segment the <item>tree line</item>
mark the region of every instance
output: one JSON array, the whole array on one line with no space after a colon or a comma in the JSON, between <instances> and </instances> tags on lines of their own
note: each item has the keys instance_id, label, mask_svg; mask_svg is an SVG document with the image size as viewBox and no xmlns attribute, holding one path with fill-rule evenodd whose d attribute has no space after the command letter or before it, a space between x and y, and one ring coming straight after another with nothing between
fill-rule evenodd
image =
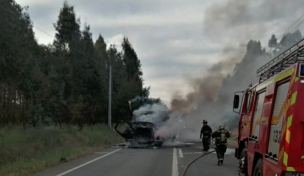
<instances>
[{"instance_id":1,"label":"tree line","mask_svg":"<svg viewBox=\"0 0 304 176\"><path fill-rule=\"evenodd\" d=\"M107 123L109 87L109 67L112 66L112 118L113 122L130 119L130 113L128 101L137 96L143 97L135 103L137 107L145 103L162 102L159 98L149 98L150 87L143 87L143 74L140 61L129 39L125 37L122 42L122 52L118 51L115 45L107 46L101 34L94 43L89 25L85 24L81 30L81 21L76 16L73 6L65 2L60 10L57 21L54 25L56 32L53 43L48 45L37 44L33 30L33 24L27 12L27 7L22 7L13 0L3 0L0 6L0 32L0 125L15 124L26 126L30 125L34 127L44 125L53 125L72 124L81 127L86 124Z\"/></svg>"},{"instance_id":2,"label":"tree line","mask_svg":"<svg viewBox=\"0 0 304 176\"><path fill-rule=\"evenodd\" d=\"M288 33L284 34L282 38L281 38L279 42L277 38L274 33L269 40L268 43L269 48L271 48L271 53L275 56L279 55L280 54L297 43L301 40L303 39L303 37L300 31L298 30L295 31L291 33Z\"/></svg>"}]
</instances>

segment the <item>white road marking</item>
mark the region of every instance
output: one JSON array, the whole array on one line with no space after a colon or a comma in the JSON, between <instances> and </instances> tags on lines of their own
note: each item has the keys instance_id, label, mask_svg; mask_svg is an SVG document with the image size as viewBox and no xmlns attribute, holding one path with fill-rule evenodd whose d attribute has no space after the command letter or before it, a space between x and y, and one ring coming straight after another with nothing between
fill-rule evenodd
<instances>
[{"instance_id":1,"label":"white road marking","mask_svg":"<svg viewBox=\"0 0 304 176\"><path fill-rule=\"evenodd\" d=\"M180 159L181 158L183 158L182 148L181 150L179 147L178 151Z\"/></svg>"},{"instance_id":2,"label":"white road marking","mask_svg":"<svg viewBox=\"0 0 304 176\"><path fill-rule=\"evenodd\" d=\"M95 159L85 163L69 170L58 175L56 176L61 176L66 175L66 174L71 172L82 167L98 160L114 153L122 149L118 149L114 151L104 155Z\"/></svg>"},{"instance_id":3,"label":"white road marking","mask_svg":"<svg viewBox=\"0 0 304 176\"><path fill-rule=\"evenodd\" d=\"M179 175L178 170L178 166L177 153L177 149L175 148L173 148L173 153L172 168L172 176L178 176Z\"/></svg>"}]
</instances>

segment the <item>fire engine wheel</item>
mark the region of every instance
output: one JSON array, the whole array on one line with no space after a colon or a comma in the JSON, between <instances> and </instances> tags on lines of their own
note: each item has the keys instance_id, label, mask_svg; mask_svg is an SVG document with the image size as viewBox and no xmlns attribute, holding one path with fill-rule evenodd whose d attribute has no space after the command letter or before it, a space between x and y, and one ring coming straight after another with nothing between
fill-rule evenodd
<instances>
[{"instance_id":1,"label":"fire engine wheel","mask_svg":"<svg viewBox=\"0 0 304 176\"><path fill-rule=\"evenodd\" d=\"M255 167L253 176L263 176L263 162L261 158L260 158L256 164Z\"/></svg>"},{"instance_id":2,"label":"fire engine wheel","mask_svg":"<svg viewBox=\"0 0 304 176\"><path fill-rule=\"evenodd\" d=\"M238 175L241 176L247 176L247 149L243 149L240 156L239 162L239 166Z\"/></svg>"}]
</instances>

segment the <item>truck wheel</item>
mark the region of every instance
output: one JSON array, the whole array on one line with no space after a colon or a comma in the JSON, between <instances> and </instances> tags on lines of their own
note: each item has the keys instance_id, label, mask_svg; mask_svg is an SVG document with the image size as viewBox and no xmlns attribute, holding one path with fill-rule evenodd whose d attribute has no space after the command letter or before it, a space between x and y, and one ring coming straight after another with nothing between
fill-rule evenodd
<instances>
[{"instance_id":1,"label":"truck wheel","mask_svg":"<svg viewBox=\"0 0 304 176\"><path fill-rule=\"evenodd\" d=\"M242 176L247 176L247 149L243 149L240 156L239 163L239 169L238 173L240 173L237 175Z\"/></svg>"},{"instance_id":2,"label":"truck wheel","mask_svg":"<svg viewBox=\"0 0 304 176\"><path fill-rule=\"evenodd\" d=\"M263 162L261 158L260 158L256 164L255 167L253 176L263 176Z\"/></svg>"}]
</instances>

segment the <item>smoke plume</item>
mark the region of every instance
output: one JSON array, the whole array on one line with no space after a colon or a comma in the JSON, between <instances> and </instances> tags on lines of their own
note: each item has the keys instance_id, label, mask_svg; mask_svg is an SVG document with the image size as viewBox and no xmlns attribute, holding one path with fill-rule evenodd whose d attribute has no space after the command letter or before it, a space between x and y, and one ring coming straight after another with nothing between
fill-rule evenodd
<instances>
[{"instance_id":1,"label":"smoke plume","mask_svg":"<svg viewBox=\"0 0 304 176\"><path fill-rule=\"evenodd\" d=\"M286 27L298 18L302 12L299 6L303 2L300 0L296 0L292 2L280 0L247 1L239 0L230 0L210 6L206 11L203 23L203 31L212 41L221 43L227 46L223 50L218 63L211 66L201 78L189 79L193 90L185 96L174 93L171 103L171 109L179 114L180 118L184 118L184 127L190 131L187 137L192 138L197 138L200 129L202 120L207 119L214 130L220 124L224 123L228 129L238 128L239 115L232 112L232 105L234 92L247 89L250 84L255 84L258 79L255 71L270 60L270 55L266 53L259 41L253 41L250 39L260 39L267 42L271 35L276 32L271 30L275 24L277 31L284 31ZM286 15L293 11L294 15ZM241 44L236 47L236 44Z\"/></svg>"},{"instance_id":2,"label":"smoke plume","mask_svg":"<svg viewBox=\"0 0 304 176\"><path fill-rule=\"evenodd\" d=\"M260 41L253 41L250 39L261 39L267 42L271 35L276 32L272 30L285 31L287 26L294 21L303 13L299 5L303 3L301 0L296 0L292 2L280 0L247 1L239 0L228 0L223 2L213 4L206 10L203 22L203 33L213 41L221 43L227 46L223 50L218 63L212 65L202 77L198 79L191 79L192 92L185 96L174 94L171 103L171 108L181 114L186 114L186 125L190 128L195 128L198 134L203 119L207 119L212 127L216 127L223 122L229 129L236 128L240 116L232 112L232 104L235 91L245 90L249 85L257 82L256 70L265 63L269 61L270 57L262 47ZM234 45L241 43L239 47L234 47ZM293 11L293 16L289 13Z\"/></svg>"},{"instance_id":3,"label":"smoke plume","mask_svg":"<svg viewBox=\"0 0 304 176\"><path fill-rule=\"evenodd\" d=\"M247 42L251 39L268 39L271 34L276 33L283 34L288 29L291 24L297 20L303 13L301 6L304 2L301 0L294 0L290 1L278 0L246 1L240 0L228 0L227 1L223 1L214 4L207 9L204 16L203 25L203 32L213 40L213 41L225 43L230 43Z\"/></svg>"},{"instance_id":4,"label":"smoke plume","mask_svg":"<svg viewBox=\"0 0 304 176\"><path fill-rule=\"evenodd\" d=\"M167 116L169 112L169 109L163 104L157 103L153 103L155 104L147 104L134 111L133 110L133 115L132 119L133 121L150 122L154 123L156 126L160 126L162 122L166 121L168 118Z\"/></svg>"},{"instance_id":5,"label":"smoke plume","mask_svg":"<svg viewBox=\"0 0 304 176\"><path fill-rule=\"evenodd\" d=\"M245 52L245 48L244 45L240 45L238 48L234 48L231 46L225 48L221 56L222 60L215 64L210 67L202 78L195 78L190 80L190 83L193 89L193 91L188 94L184 97L176 93L173 96L171 103L171 109L180 113L185 113L191 111L189 110L197 109L199 104L210 103L216 101L218 96L219 90L221 87L224 79L228 74L232 74L235 66L242 58Z\"/></svg>"},{"instance_id":6,"label":"smoke plume","mask_svg":"<svg viewBox=\"0 0 304 176\"><path fill-rule=\"evenodd\" d=\"M225 46L219 58L209 58L220 60L203 73L201 77L197 78L189 78L188 82L192 88L191 92L184 96L178 93L173 93L172 97L171 106L172 112L168 113L169 119L160 126L159 131L161 133L178 135L181 139L194 140L199 140L199 134L203 119L207 119L214 131L220 124L225 124L227 129L230 130L237 127L240 116L232 112L232 105L234 92L239 91L246 90L250 84L255 84L258 79L255 71L270 60L270 56L262 46L261 42L250 39L259 39L264 41L264 46L272 34L278 31L282 32L303 13L301 7L303 2L299 0L290 1L276 0L249 1L239 0L228 0L223 2L212 5L206 11L203 22L203 33L214 42L219 43Z\"/></svg>"}]
</instances>

